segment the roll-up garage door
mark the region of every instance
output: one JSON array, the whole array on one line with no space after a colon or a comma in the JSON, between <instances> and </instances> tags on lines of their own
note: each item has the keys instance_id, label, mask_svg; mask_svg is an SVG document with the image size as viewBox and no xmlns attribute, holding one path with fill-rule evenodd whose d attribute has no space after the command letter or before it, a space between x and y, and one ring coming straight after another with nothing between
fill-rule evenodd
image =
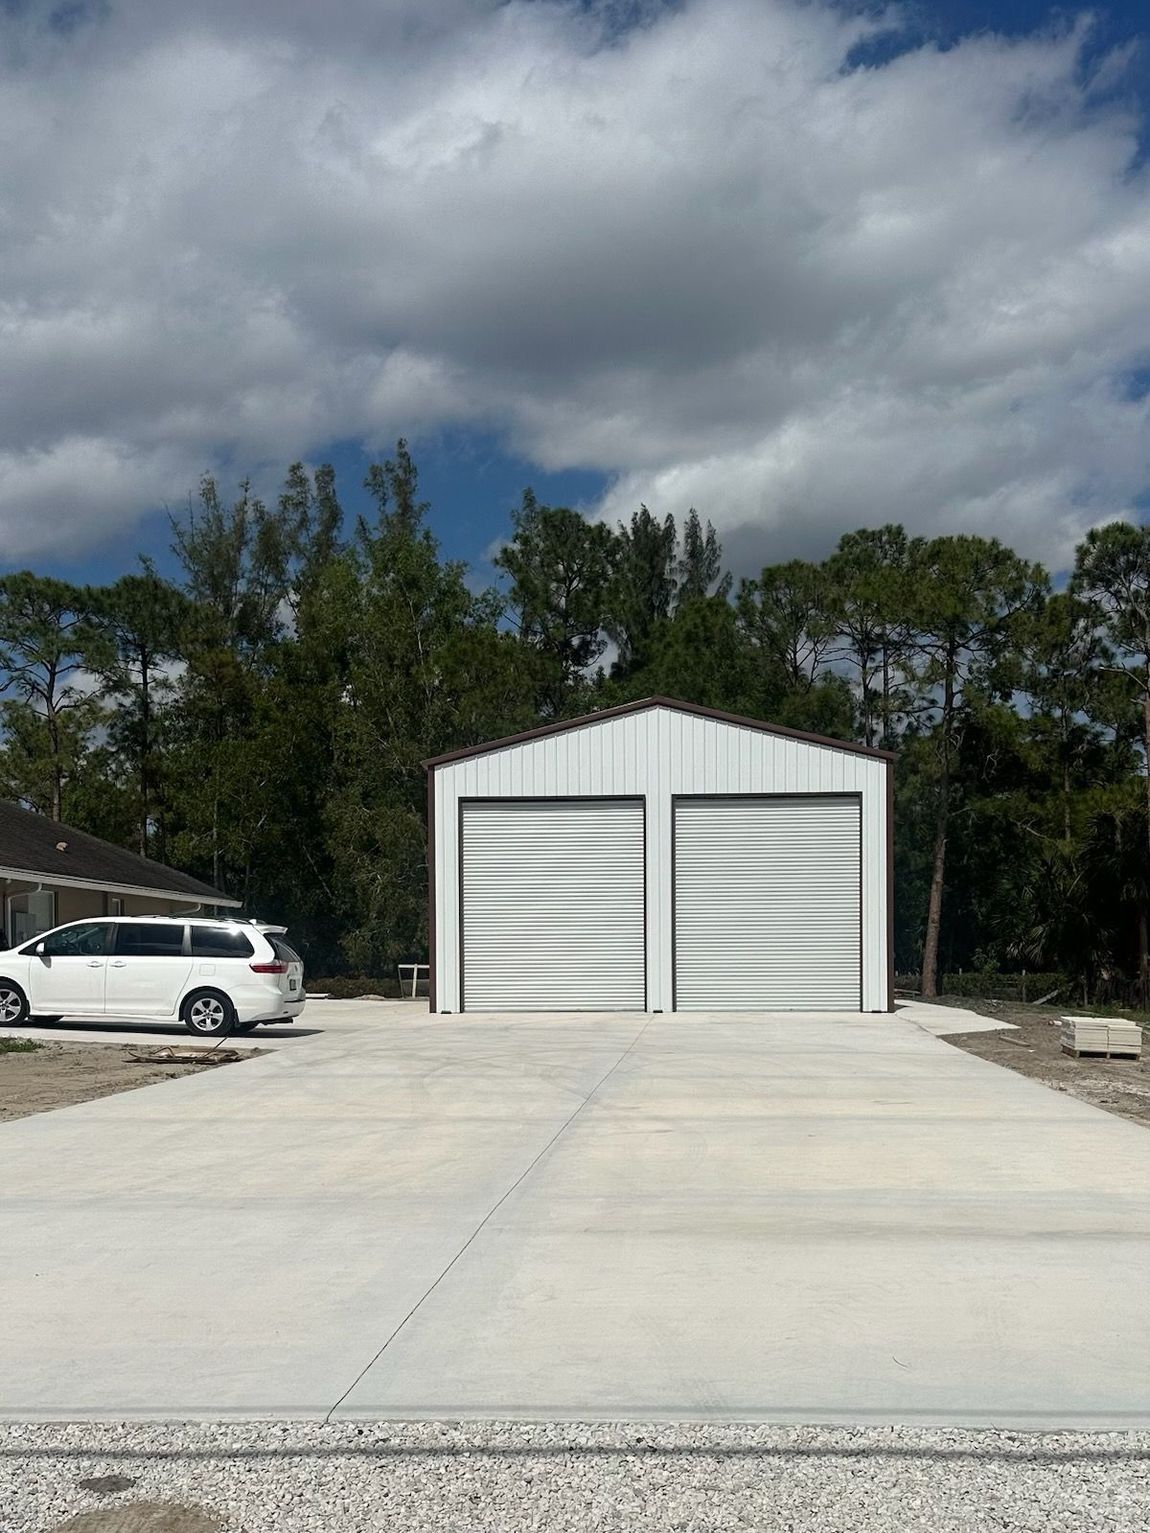
<instances>
[{"instance_id":1,"label":"roll-up garage door","mask_svg":"<svg viewBox=\"0 0 1150 1533\"><path fill-rule=\"evenodd\" d=\"M465 1010L572 1010L645 1009L644 805L641 800L574 799L558 801L507 801L464 804L462 811L462 1004Z\"/></svg>"},{"instance_id":2,"label":"roll-up garage door","mask_svg":"<svg viewBox=\"0 0 1150 1533\"><path fill-rule=\"evenodd\" d=\"M679 799L674 808L675 868L675 1003L677 1009L858 1010L861 1004L860 804L858 798L809 795L792 797Z\"/></svg>"}]
</instances>

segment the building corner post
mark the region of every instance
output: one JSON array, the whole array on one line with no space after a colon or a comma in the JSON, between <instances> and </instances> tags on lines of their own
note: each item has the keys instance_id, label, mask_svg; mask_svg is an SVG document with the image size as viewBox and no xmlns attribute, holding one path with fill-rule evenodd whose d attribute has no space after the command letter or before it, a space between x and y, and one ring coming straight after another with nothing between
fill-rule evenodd
<instances>
[{"instance_id":1,"label":"building corner post","mask_svg":"<svg viewBox=\"0 0 1150 1533\"><path fill-rule=\"evenodd\" d=\"M894 911L895 878L894 873L894 808L895 798L894 787L895 759L892 755L886 762L886 891L887 917L887 1010L892 1013L895 1009L895 934Z\"/></svg>"},{"instance_id":2,"label":"building corner post","mask_svg":"<svg viewBox=\"0 0 1150 1533\"><path fill-rule=\"evenodd\" d=\"M436 936L437 917L436 900L436 841L435 768L430 765L427 769L427 819L426 838L428 910L428 957L429 961L428 984L429 1012L435 1014L437 1010L437 987Z\"/></svg>"}]
</instances>

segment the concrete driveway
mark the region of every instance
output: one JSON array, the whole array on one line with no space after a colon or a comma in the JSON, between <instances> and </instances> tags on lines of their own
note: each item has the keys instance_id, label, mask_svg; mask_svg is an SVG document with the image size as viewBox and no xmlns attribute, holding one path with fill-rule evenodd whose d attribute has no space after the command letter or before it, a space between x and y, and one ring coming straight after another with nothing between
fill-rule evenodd
<instances>
[{"instance_id":1,"label":"concrete driveway","mask_svg":"<svg viewBox=\"0 0 1150 1533\"><path fill-rule=\"evenodd\" d=\"M1150 1264L1150 1133L951 1048L905 1017L599 1017L431 1019L409 1007L319 1003L307 1014L319 1037L225 1069L0 1126L0 1407L13 1416L435 1415L747 1419L1100 1427L1150 1424L1150 1313L1141 1293Z\"/></svg>"}]
</instances>

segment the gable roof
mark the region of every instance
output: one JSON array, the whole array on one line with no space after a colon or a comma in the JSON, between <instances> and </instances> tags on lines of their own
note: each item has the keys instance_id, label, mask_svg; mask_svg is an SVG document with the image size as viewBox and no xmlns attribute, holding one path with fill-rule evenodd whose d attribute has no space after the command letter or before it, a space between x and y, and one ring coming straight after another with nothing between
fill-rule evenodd
<instances>
[{"instance_id":1,"label":"gable roof","mask_svg":"<svg viewBox=\"0 0 1150 1533\"><path fill-rule=\"evenodd\" d=\"M0 802L0 877L29 878L69 886L94 887L114 892L167 895L180 899L191 897L200 903L236 906L242 904L199 880L93 836L10 803Z\"/></svg>"},{"instance_id":2,"label":"gable roof","mask_svg":"<svg viewBox=\"0 0 1150 1533\"><path fill-rule=\"evenodd\" d=\"M895 759L895 753L855 742L836 739L663 696L654 696L546 725L479 745L459 749L427 759L423 764L430 769L452 762L493 752L504 748L602 721L658 708L667 709L845 752L891 761Z\"/></svg>"}]
</instances>

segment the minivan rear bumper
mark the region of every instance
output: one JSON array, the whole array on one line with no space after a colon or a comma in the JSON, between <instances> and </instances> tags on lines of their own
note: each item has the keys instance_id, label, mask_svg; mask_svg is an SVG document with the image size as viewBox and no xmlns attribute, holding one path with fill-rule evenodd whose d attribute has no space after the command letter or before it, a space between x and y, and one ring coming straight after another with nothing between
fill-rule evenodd
<instances>
[{"instance_id":1,"label":"minivan rear bumper","mask_svg":"<svg viewBox=\"0 0 1150 1533\"><path fill-rule=\"evenodd\" d=\"M306 1001L306 995L290 998L261 996L258 1002L246 1004L234 997L237 1010L237 1019L242 1022L276 1022L285 1023L295 1021L303 1011Z\"/></svg>"}]
</instances>

